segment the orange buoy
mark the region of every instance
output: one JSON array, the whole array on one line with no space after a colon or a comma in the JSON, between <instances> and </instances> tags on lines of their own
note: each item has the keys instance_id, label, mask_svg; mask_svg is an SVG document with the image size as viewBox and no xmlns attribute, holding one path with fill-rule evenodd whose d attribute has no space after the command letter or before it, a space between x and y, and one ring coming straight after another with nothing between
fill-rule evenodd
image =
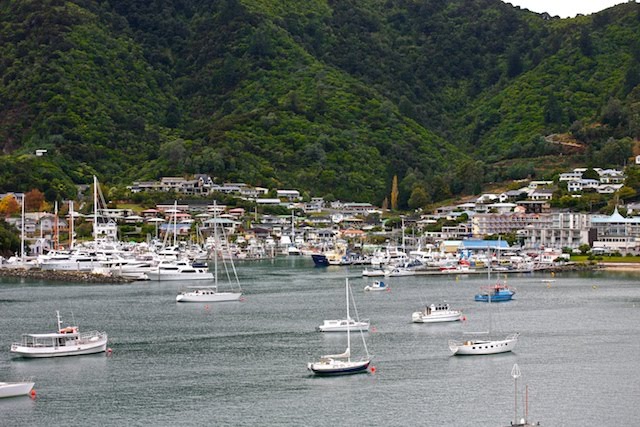
<instances>
[{"instance_id":1,"label":"orange buoy","mask_svg":"<svg viewBox=\"0 0 640 427\"><path fill-rule=\"evenodd\" d=\"M29 395L33 400L36 396L36 392L35 389L32 389L29 394Z\"/></svg>"},{"instance_id":2,"label":"orange buoy","mask_svg":"<svg viewBox=\"0 0 640 427\"><path fill-rule=\"evenodd\" d=\"M371 366L370 369L370 371L372 374L376 372L376 370L375 366Z\"/></svg>"}]
</instances>

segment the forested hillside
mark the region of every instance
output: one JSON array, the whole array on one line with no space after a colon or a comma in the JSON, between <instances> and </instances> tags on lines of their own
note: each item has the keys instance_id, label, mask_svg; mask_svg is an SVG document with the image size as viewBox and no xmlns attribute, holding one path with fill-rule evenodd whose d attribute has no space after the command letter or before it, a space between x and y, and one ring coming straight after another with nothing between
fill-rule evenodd
<instances>
[{"instance_id":1,"label":"forested hillside","mask_svg":"<svg viewBox=\"0 0 640 427\"><path fill-rule=\"evenodd\" d=\"M135 179L156 179L162 176L207 173L221 180L240 180L255 185L299 188L314 195L380 203L387 195L394 175L400 179L400 204L406 206L412 193L425 194L428 200L440 200L456 194L479 192L485 182L545 173L537 166L562 149L542 137L551 133L571 132L585 150L578 150L579 162L620 166L632 152L633 140L640 132L640 6L630 2L591 16L562 20L520 10L496 0L333 0L170 0L113 2L98 0L4 0L0 5L0 143L3 149L0 191L27 190L38 184L49 198L73 196L73 183L87 183L95 172L103 182L123 185ZM33 158L34 149L48 149L45 158Z\"/></svg>"}]
</instances>

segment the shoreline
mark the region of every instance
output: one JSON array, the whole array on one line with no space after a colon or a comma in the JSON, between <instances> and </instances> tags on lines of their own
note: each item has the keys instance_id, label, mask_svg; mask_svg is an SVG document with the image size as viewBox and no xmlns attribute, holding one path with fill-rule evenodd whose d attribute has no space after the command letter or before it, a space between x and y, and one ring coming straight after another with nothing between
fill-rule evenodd
<instances>
[{"instance_id":1,"label":"shoreline","mask_svg":"<svg viewBox=\"0 0 640 427\"><path fill-rule=\"evenodd\" d=\"M15 268L5 268L0 268L0 277L8 277L33 280L45 280L65 282L84 283L118 284L123 283L131 283L133 280L119 276L109 276L90 272L78 271L64 271L35 269Z\"/></svg>"},{"instance_id":2,"label":"shoreline","mask_svg":"<svg viewBox=\"0 0 640 427\"><path fill-rule=\"evenodd\" d=\"M640 272L640 263L631 263L609 262L599 262L598 265L601 269L609 271L617 271L636 272Z\"/></svg>"}]
</instances>

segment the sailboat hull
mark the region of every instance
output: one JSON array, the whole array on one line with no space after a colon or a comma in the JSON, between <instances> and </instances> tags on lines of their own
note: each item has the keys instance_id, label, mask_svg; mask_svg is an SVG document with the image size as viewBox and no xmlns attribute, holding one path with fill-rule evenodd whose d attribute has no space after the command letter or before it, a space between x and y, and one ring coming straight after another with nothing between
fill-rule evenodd
<instances>
[{"instance_id":1,"label":"sailboat hull","mask_svg":"<svg viewBox=\"0 0 640 427\"><path fill-rule=\"evenodd\" d=\"M370 362L369 360L355 362L347 361L343 362L337 361L333 361L326 363L321 362L317 363L308 363L308 369L318 376L330 376L349 375L363 373L367 373Z\"/></svg>"},{"instance_id":2,"label":"sailboat hull","mask_svg":"<svg viewBox=\"0 0 640 427\"><path fill-rule=\"evenodd\" d=\"M450 349L454 355L486 355L504 353L513 351L517 344L519 334L516 333L502 340L469 340L462 342L457 342L451 341L449 344Z\"/></svg>"},{"instance_id":3,"label":"sailboat hull","mask_svg":"<svg viewBox=\"0 0 640 427\"><path fill-rule=\"evenodd\" d=\"M212 302L219 302L236 301L240 300L242 293L224 292L217 292L209 294L204 294L197 292L186 292L181 294L176 297L176 302L203 303Z\"/></svg>"}]
</instances>

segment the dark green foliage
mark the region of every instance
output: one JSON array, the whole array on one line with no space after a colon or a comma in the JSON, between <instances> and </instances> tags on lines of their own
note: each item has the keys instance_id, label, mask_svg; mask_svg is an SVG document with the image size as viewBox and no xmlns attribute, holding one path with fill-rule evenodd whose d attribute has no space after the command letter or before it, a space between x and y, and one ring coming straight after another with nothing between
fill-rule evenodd
<instances>
[{"instance_id":1,"label":"dark green foliage","mask_svg":"<svg viewBox=\"0 0 640 427\"><path fill-rule=\"evenodd\" d=\"M19 253L20 247L20 243L19 232L15 227L11 226L4 221L4 219L0 219L0 256L8 257L15 254Z\"/></svg>"},{"instance_id":2,"label":"dark green foliage","mask_svg":"<svg viewBox=\"0 0 640 427\"><path fill-rule=\"evenodd\" d=\"M628 3L591 17L546 21L539 15L516 9L498 0L441 1L379 0L304 1L206 0L135 0L111 2L103 0L5 0L0 6L0 141L10 167L1 172L0 187L14 190L36 184L50 198L70 197L73 183L88 183L95 172L102 182L124 185L135 179L157 179L162 176L206 173L220 179L270 187L297 187L311 196L330 194L335 198L380 203L389 193L392 176L399 176L401 208L446 199L453 195L478 193L487 181L534 175L533 161L525 160L500 168L491 167L497 161L559 154L559 150L540 136L565 131L576 121L573 133L588 146L584 162L619 164L631 149L628 138L640 135L640 97L639 92L640 36L637 4ZM48 167L18 161L20 155L47 148Z\"/></svg>"}]
</instances>

